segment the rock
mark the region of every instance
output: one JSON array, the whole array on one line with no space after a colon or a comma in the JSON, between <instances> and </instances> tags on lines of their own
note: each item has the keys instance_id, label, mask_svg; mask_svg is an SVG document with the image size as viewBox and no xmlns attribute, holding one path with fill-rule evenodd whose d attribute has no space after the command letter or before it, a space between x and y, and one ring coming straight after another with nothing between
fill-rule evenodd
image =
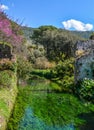
<instances>
[{"instance_id":1,"label":"rock","mask_svg":"<svg viewBox=\"0 0 94 130\"><path fill-rule=\"evenodd\" d=\"M75 80L76 84L79 80L81 80L85 78L94 79L94 40L89 40L85 41L78 41L75 47Z\"/></svg>"}]
</instances>

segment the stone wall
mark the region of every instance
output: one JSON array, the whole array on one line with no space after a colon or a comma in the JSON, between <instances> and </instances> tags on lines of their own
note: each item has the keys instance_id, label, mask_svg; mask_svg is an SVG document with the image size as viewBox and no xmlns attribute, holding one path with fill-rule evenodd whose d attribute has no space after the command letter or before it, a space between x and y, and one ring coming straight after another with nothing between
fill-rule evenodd
<instances>
[{"instance_id":1,"label":"stone wall","mask_svg":"<svg viewBox=\"0 0 94 130\"><path fill-rule=\"evenodd\" d=\"M0 59L7 58L11 59L12 57L12 51L10 46L4 44L0 44Z\"/></svg>"},{"instance_id":2,"label":"stone wall","mask_svg":"<svg viewBox=\"0 0 94 130\"><path fill-rule=\"evenodd\" d=\"M94 79L94 40L90 40L86 41L78 41L75 47L75 82L79 82L78 81L83 79L85 78Z\"/></svg>"}]
</instances>

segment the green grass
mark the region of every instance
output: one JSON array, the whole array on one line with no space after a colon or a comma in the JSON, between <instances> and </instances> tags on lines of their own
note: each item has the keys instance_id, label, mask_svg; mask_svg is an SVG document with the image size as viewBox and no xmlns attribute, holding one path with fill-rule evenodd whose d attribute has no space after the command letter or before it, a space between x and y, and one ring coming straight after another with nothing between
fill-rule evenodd
<instances>
[{"instance_id":1,"label":"green grass","mask_svg":"<svg viewBox=\"0 0 94 130\"><path fill-rule=\"evenodd\" d=\"M17 93L16 78L15 74L13 75L12 76L11 81L11 85L9 86L7 87L9 88L1 86L0 89L0 116L2 121L0 125L1 125L0 130L4 130L8 121L11 114L11 112L13 108L15 101L15 100Z\"/></svg>"},{"instance_id":2,"label":"green grass","mask_svg":"<svg viewBox=\"0 0 94 130\"><path fill-rule=\"evenodd\" d=\"M8 117L9 113L8 107L6 106L8 106L6 102L2 99L1 101L0 99L0 106L1 110L0 108L0 114L4 116L6 119Z\"/></svg>"},{"instance_id":3,"label":"green grass","mask_svg":"<svg viewBox=\"0 0 94 130\"><path fill-rule=\"evenodd\" d=\"M56 91L61 92L62 89L60 88L62 87L57 84L58 83L52 82L49 80L41 78L42 79L38 78L40 79L34 80L29 81L29 85L31 85L30 89L32 90L36 90L39 91L37 90L43 91L41 90L48 91ZM36 81L36 82L35 83L35 81Z\"/></svg>"},{"instance_id":4,"label":"green grass","mask_svg":"<svg viewBox=\"0 0 94 130\"><path fill-rule=\"evenodd\" d=\"M39 69L33 69L31 73L31 76L36 76L34 75L42 77L49 79L51 79L51 76L50 69L41 70Z\"/></svg>"}]
</instances>

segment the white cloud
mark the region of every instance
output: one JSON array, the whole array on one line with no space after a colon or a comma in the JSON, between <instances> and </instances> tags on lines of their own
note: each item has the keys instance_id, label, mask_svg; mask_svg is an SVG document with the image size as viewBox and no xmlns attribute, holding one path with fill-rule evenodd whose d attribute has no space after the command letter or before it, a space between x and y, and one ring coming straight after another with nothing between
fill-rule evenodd
<instances>
[{"instance_id":1,"label":"white cloud","mask_svg":"<svg viewBox=\"0 0 94 130\"><path fill-rule=\"evenodd\" d=\"M8 10L9 8L9 7L3 4L0 5L0 10Z\"/></svg>"},{"instance_id":2,"label":"white cloud","mask_svg":"<svg viewBox=\"0 0 94 130\"><path fill-rule=\"evenodd\" d=\"M88 23L86 24L80 21L72 19L70 19L70 20L62 22L63 25L65 29L74 29L78 31L89 31L93 29L93 25Z\"/></svg>"}]
</instances>

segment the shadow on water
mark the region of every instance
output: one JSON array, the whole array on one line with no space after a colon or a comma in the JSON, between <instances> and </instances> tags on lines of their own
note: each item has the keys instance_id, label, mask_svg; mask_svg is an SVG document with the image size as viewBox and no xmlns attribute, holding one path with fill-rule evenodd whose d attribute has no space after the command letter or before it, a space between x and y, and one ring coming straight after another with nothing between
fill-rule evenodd
<instances>
[{"instance_id":1,"label":"shadow on water","mask_svg":"<svg viewBox=\"0 0 94 130\"><path fill-rule=\"evenodd\" d=\"M84 113L80 115L80 118L86 121L86 123L85 124L80 126L79 129L82 130L94 130L94 112L90 113Z\"/></svg>"},{"instance_id":2,"label":"shadow on water","mask_svg":"<svg viewBox=\"0 0 94 130\"><path fill-rule=\"evenodd\" d=\"M32 81L30 86L24 87L19 87L19 92L15 105L14 109L9 121L8 125L7 130L94 130L94 116L92 116L92 112L90 115L88 108L84 106L84 104L78 100L75 96L69 94L59 93L55 93L52 88L53 88L52 84L48 81L46 80L40 81L36 80L38 81Z\"/></svg>"}]
</instances>

